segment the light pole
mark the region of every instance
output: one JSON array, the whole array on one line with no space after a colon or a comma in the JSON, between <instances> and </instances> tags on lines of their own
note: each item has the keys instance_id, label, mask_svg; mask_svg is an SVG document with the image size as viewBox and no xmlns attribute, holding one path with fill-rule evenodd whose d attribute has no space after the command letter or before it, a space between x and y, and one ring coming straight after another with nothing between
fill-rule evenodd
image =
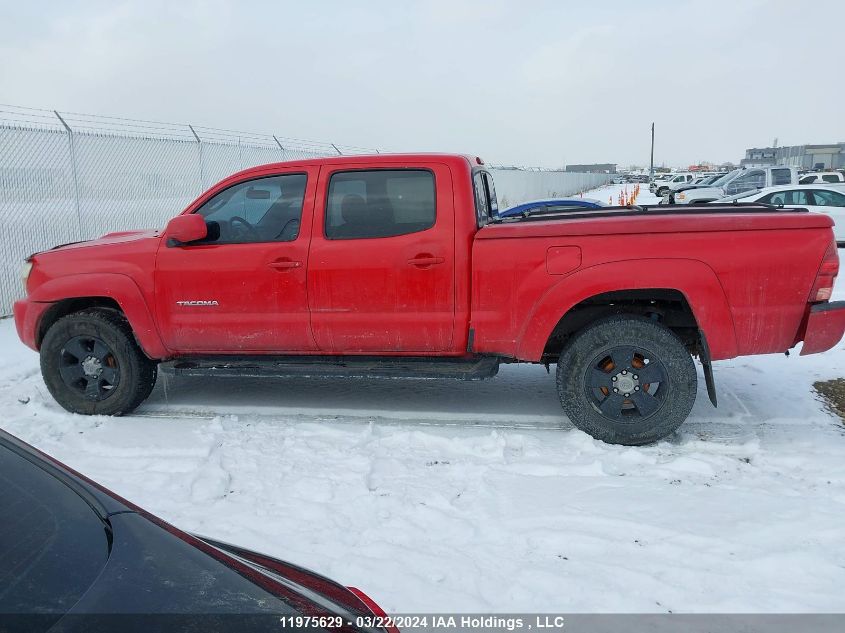
<instances>
[{"instance_id":1,"label":"light pole","mask_svg":"<svg viewBox=\"0 0 845 633\"><path fill-rule=\"evenodd\" d=\"M654 142L655 126L653 121L651 127L651 151L650 162L649 179L652 180L654 176Z\"/></svg>"}]
</instances>

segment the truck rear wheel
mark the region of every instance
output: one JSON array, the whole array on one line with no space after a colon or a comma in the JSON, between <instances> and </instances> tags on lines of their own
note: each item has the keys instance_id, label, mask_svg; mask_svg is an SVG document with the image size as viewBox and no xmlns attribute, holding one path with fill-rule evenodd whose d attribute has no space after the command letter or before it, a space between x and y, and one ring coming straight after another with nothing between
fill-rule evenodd
<instances>
[{"instance_id":1,"label":"truck rear wheel","mask_svg":"<svg viewBox=\"0 0 845 633\"><path fill-rule=\"evenodd\" d=\"M697 377L694 362L681 341L673 332L656 322L640 316L613 316L596 322L576 334L560 356L557 369L557 387L562 406L574 426L596 438L612 444L639 445L654 442L673 433L688 417L696 397Z\"/></svg>"},{"instance_id":2,"label":"truck rear wheel","mask_svg":"<svg viewBox=\"0 0 845 633\"><path fill-rule=\"evenodd\" d=\"M136 342L128 323L121 313L110 310L86 310L63 317L50 327L43 339L40 351L42 374L48 389L57 402L68 411L81 414L120 415L131 412L150 395L156 381L157 364L146 357Z\"/></svg>"}]
</instances>

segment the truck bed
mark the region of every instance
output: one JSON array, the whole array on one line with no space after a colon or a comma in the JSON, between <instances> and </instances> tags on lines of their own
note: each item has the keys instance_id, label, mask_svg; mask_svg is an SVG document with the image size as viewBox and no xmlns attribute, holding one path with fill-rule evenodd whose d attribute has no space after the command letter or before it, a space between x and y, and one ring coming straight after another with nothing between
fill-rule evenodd
<instances>
[{"instance_id":1,"label":"truck bed","mask_svg":"<svg viewBox=\"0 0 845 633\"><path fill-rule=\"evenodd\" d=\"M607 234L609 222L614 232L649 233L661 233L683 231L718 231L817 228L832 227L832 221L828 216L811 213L802 208L788 208L751 204L719 204L703 205L676 205L613 207L534 214L527 217L510 218L487 226L476 235L476 239L503 238L505 229L514 237L539 236L554 234L587 235L594 231ZM519 227L518 231L510 233L515 227ZM661 218L658 223L653 218Z\"/></svg>"},{"instance_id":2,"label":"truck bed","mask_svg":"<svg viewBox=\"0 0 845 633\"><path fill-rule=\"evenodd\" d=\"M675 289L693 309L698 327L707 332L712 359L732 358L738 355L783 352L801 341L802 327L808 317L810 291L824 254L832 243L831 218L799 209L783 209L758 205L707 205L696 206L624 207L533 216L489 225L477 232L473 247L472 311L477 351L493 351L525 359L542 358L544 346L562 314L589 298L619 288L642 289Z\"/></svg>"}]
</instances>

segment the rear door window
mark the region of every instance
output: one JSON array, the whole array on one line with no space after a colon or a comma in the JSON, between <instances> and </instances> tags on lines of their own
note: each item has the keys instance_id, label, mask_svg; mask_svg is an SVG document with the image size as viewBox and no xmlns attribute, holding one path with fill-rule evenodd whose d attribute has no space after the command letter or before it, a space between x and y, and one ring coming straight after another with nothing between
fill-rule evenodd
<instances>
[{"instance_id":1,"label":"rear door window","mask_svg":"<svg viewBox=\"0 0 845 633\"><path fill-rule=\"evenodd\" d=\"M812 195L815 201L815 205L818 206L845 207L845 194L833 191L817 189L812 191Z\"/></svg>"},{"instance_id":2,"label":"rear door window","mask_svg":"<svg viewBox=\"0 0 845 633\"><path fill-rule=\"evenodd\" d=\"M394 237L424 231L433 227L436 219L435 186L434 175L431 171L410 169L386 170L366 170L334 173L330 178L325 219L325 237L332 240Z\"/></svg>"},{"instance_id":3,"label":"rear door window","mask_svg":"<svg viewBox=\"0 0 845 633\"><path fill-rule=\"evenodd\" d=\"M830 183L835 183L842 182L842 180L837 175L831 174L826 174L822 176L822 180L825 182Z\"/></svg>"},{"instance_id":4,"label":"rear door window","mask_svg":"<svg viewBox=\"0 0 845 633\"><path fill-rule=\"evenodd\" d=\"M769 194L759 199L760 202L777 205L792 206L803 206L812 205L813 203L806 190L787 190Z\"/></svg>"}]
</instances>

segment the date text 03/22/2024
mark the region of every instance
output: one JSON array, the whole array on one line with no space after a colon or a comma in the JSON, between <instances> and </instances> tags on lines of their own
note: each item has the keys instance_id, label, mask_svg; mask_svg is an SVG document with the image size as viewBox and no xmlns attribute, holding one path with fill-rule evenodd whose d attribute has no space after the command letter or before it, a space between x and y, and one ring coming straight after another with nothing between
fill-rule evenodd
<instances>
[{"instance_id":1,"label":"date text 03/22/2024","mask_svg":"<svg viewBox=\"0 0 845 633\"><path fill-rule=\"evenodd\" d=\"M390 630L410 630L414 629L437 630L464 630L511 631L530 630L563 631L566 619L560 615L507 616L487 615L452 615L440 614L434 615L356 616L354 623L340 616L317 617L313 616L285 616L278 619L282 628L306 628L313 627L323 629L340 628L344 626L355 626L361 628L378 628Z\"/></svg>"}]
</instances>

